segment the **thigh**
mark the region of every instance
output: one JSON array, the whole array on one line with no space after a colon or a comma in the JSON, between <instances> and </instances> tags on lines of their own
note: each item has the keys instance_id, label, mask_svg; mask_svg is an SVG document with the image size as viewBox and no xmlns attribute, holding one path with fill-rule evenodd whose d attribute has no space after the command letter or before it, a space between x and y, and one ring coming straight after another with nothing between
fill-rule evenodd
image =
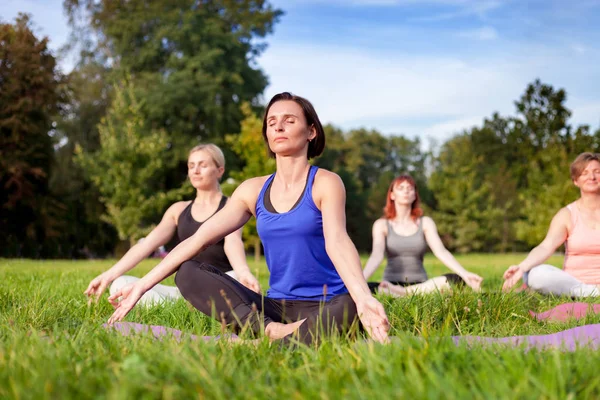
<instances>
[{"instance_id":1,"label":"thigh","mask_svg":"<svg viewBox=\"0 0 600 400\"><path fill-rule=\"evenodd\" d=\"M112 295L120 290L125 286L131 284L132 284L140 280L140 278L132 276L127 275L123 275L114 280L111 284L109 290L110 295Z\"/></svg>"},{"instance_id":2,"label":"thigh","mask_svg":"<svg viewBox=\"0 0 600 400\"><path fill-rule=\"evenodd\" d=\"M184 298L191 302L195 307L203 311L210 302L226 303L239 300L249 304L256 304L258 307L262 302L262 296L252 291L219 270L207 264L191 260L183 263L179 268L175 277L176 284Z\"/></svg>"},{"instance_id":3,"label":"thigh","mask_svg":"<svg viewBox=\"0 0 600 400\"><path fill-rule=\"evenodd\" d=\"M161 284L157 284L151 289L154 291L165 298L165 299L176 300L182 297L180 292L178 288L175 286L165 285Z\"/></svg>"},{"instance_id":4,"label":"thigh","mask_svg":"<svg viewBox=\"0 0 600 400\"><path fill-rule=\"evenodd\" d=\"M532 289L544 292L568 291L570 287L580 284L581 282L564 271L563 270L548 264L542 264L533 268L524 275L524 282Z\"/></svg>"},{"instance_id":5,"label":"thigh","mask_svg":"<svg viewBox=\"0 0 600 400\"><path fill-rule=\"evenodd\" d=\"M544 294L563 295L578 297L598 296L599 292L595 286L586 284L580 281L563 270L548 264L543 264L536 267L532 268L524 279L526 279L526 284L532 289Z\"/></svg>"},{"instance_id":6,"label":"thigh","mask_svg":"<svg viewBox=\"0 0 600 400\"><path fill-rule=\"evenodd\" d=\"M175 278L176 283L181 293L194 307L208 315L212 314L212 308L216 306L217 312L231 310L240 315L244 315L254 309L263 313L275 322L281 322L282 307L281 301L268 298L251 290L218 269L207 264L191 260L181 265Z\"/></svg>"},{"instance_id":7,"label":"thigh","mask_svg":"<svg viewBox=\"0 0 600 400\"><path fill-rule=\"evenodd\" d=\"M328 330L335 328L337 330L344 326L348 326L354 322L357 318L357 313L356 304L348 293L334 296L329 302L304 301L300 302L292 302L291 306L286 302L286 310L292 322L302 319L307 319L308 326L319 324Z\"/></svg>"},{"instance_id":8,"label":"thigh","mask_svg":"<svg viewBox=\"0 0 600 400\"><path fill-rule=\"evenodd\" d=\"M418 284L407 286L404 288L408 294L425 294L439 291L439 292L450 289L450 286L448 280L445 276L438 276L440 277L431 278L424 282Z\"/></svg>"}]
</instances>

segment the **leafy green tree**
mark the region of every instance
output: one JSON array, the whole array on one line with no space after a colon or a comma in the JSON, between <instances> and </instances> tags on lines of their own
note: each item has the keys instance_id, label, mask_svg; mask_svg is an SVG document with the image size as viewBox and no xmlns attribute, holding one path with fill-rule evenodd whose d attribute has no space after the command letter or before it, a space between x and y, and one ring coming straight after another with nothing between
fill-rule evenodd
<instances>
[{"instance_id":1,"label":"leafy green tree","mask_svg":"<svg viewBox=\"0 0 600 400\"><path fill-rule=\"evenodd\" d=\"M268 157L266 146L262 137L262 121L252 110L250 104L244 103L241 107L241 111L245 117L241 123L241 130L239 134L235 135L227 135L226 142L234 153L243 161L244 165L241 171L235 171L231 173L231 182L228 186L223 184L223 189L226 194L230 194L241 182L250 178L272 174L276 168L275 159ZM261 243L256 228L256 221L254 217L246 223L243 229L243 233L246 244L250 243L254 250L256 260L260 259L261 249Z\"/></svg>"},{"instance_id":2,"label":"leafy green tree","mask_svg":"<svg viewBox=\"0 0 600 400\"><path fill-rule=\"evenodd\" d=\"M130 244L153 228L152 224L170 203L183 197L184 193L189 191L189 187L184 186L180 188L165 191L161 184L161 178L167 168L172 166L175 161L169 151L169 137L165 131L149 128L144 115L143 102L136 97L134 87L130 82L126 82L114 88L114 97L106 116L98 126L100 143L100 148L94 152L84 152L81 146L77 146L77 161L100 192L106 211L102 218L115 227L121 239L129 239Z\"/></svg>"},{"instance_id":3,"label":"leafy green tree","mask_svg":"<svg viewBox=\"0 0 600 400\"><path fill-rule=\"evenodd\" d=\"M239 106L244 102L255 104L268 83L265 75L256 65L256 57L266 48L261 39L271 32L281 13L264 0L168 0L132 0L127 2L112 0L64 0L64 6L73 27L80 30L87 24L89 35L81 35L89 41L90 36L95 38L95 52L106 54L106 62L115 70L128 71L135 81L139 97L145 99L148 117L154 128L164 128L177 134L172 138L176 147L180 136L208 141L222 140L226 132L239 132L239 122L243 117Z\"/></svg>"},{"instance_id":4,"label":"leafy green tree","mask_svg":"<svg viewBox=\"0 0 600 400\"><path fill-rule=\"evenodd\" d=\"M516 222L517 237L531 247L535 246L541 242L546 235L552 217L563 207L578 198L579 192L570 179L569 166L573 159L562 145L555 145L538 155L538 159L529 163L527 177L529 185L518 193L522 204L521 213L523 218ZM539 165L545 165L544 170Z\"/></svg>"},{"instance_id":5,"label":"leafy green tree","mask_svg":"<svg viewBox=\"0 0 600 400\"><path fill-rule=\"evenodd\" d=\"M58 199L53 198L49 190L48 180L52 169L53 147L53 119L57 114L63 101L62 76L56 68L56 60L48 48L48 38L38 39L32 31L31 22L27 15L20 14L13 24L0 24L0 240L3 244L0 255L39 257L51 252L46 243L60 234L61 223L59 217L62 207Z\"/></svg>"},{"instance_id":6,"label":"leafy green tree","mask_svg":"<svg viewBox=\"0 0 600 400\"><path fill-rule=\"evenodd\" d=\"M101 63L89 62L78 66L67 76L66 83L68 102L57 119L55 161L50 181L51 191L65 204L66 208L63 219L66 223L61 240L63 247L68 246L63 252L70 257L93 256L102 256L112 253L118 239L115 229L100 218L106 211L96 187L88 180L79 164L74 162L75 145L79 144L82 150L88 152L96 151L100 147L98 129L99 124L110 102L110 96L105 83L108 70Z\"/></svg>"}]
</instances>

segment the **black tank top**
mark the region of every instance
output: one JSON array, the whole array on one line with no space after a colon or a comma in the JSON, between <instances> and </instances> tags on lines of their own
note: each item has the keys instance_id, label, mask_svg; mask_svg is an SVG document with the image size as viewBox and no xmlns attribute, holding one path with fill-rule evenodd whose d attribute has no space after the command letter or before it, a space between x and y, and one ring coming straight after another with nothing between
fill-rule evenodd
<instances>
[{"instance_id":1,"label":"black tank top","mask_svg":"<svg viewBox=\"0 0 600 400\"><path fill-rule=\"evenodd\" d=\"M213 266L223 272L227 272L233 270L224 250L224 238L222 240L210 246L191 259L201 263L205 263ZM179 217L177 227L177 235L178 243L192 236L205 221L199 222L194 219L191 212L194 201L192 201L182 212ZM223 208L227 201L227 197L223 196L215 213ZM211 215L207 220L213 216Z\"/></svg>"}]
</instances>

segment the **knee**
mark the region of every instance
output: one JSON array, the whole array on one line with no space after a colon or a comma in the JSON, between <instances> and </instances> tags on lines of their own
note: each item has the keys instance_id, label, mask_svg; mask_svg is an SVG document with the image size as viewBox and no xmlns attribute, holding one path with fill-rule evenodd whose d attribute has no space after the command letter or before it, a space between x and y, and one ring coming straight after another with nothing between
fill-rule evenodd
<instances>
[{"instance_id":1,"label":"knee","mask_svg":"<svg viewBox=\"0 0 600 400\"><path fill-rule=\"evenodd\" d=\"M335 320L337 324L350 325L358 317L358 313L357 309L356 304L349 294L346 294L332 300L333 302L335 299L335 305L329 308L329 319Z\"/></svg>"},{"instance_id":2,"label":"knee","mask_svg":"<svg viewBox=\"0 0 600 400\"><path fill-rule=\"evenodd\" d=\"M431 279L436 289L441 292L447 290L451 289L450 284L450 279L446 276L440 276Z\"/></svg>"},{"instance_id":3,"label":"knee","mask_svg":"<svg viewBox=\"0 0 600 400\"><path fill-rule=\"evenodd\" d=\"M463 286L466 284L465 282L458 274L454 273L449 273L442 276L446 277L446 280L449 285L461 286Z\"/></svg>"},{"instance_id":4,"label":"knee","mask_svg":"<svg viewBox=\"0 0 600 400\"><path fill-rule=\"evenodd\" d=\"M111 285L109 289L110 296L111 295L112 295L120 290L125 286L139 280L139 278L125 275L126 276L121 276L114 280Z\"/></svg>"},{"instance_id":5,"label":"knee","mask_svg":"<svg viewBox=\"0 0 600 400\"><path fill-rule=\"evenodd\" d=\"M546 289L548 281L549 275L554 271L555 267L546 264L542 264L533 268L528 272L527 277L527 286L534 290L539 291Z\"/></svg>"},{"instance_id":6,"label":"knee","mask_svg":"<svg viewBox=\"0 0 600 400\"><path fill-rule=\"evenodd\" d=\"M175 283L180 292L185 299L192 289L193 285L193 281L192 277L193 269L192 271L193 266L187 263L183 263L178 270L175 276Z\"/></svg>"}]
</instances>

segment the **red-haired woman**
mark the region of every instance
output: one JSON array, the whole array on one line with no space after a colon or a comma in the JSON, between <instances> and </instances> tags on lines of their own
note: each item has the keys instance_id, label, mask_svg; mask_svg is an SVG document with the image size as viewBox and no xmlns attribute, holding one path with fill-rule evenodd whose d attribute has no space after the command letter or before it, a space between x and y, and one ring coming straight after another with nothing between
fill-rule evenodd
<instances>
[{"instance_id":1,"label":"red-haired woman","mask_svg":"<svg viewBox=\"0 0 600 400\"><path fill-rule=\"evenodd\" d=\"M373 240L372 252L366 264L363 272L365 279L369 278L383 261L384 252L387 256L387 265L384 269L384 282L368 282L372 291L380 291L396 296L403 296L409 294L422 294L450 289L450 284L466 284L478 292L483 278L464 269L444 246L438 234L435 222L430 217L424 217L419 204L419 196L414 179L408 175L401 175L393 180L388 190L384 216L374 223L372 232ZM439 260L455 273L429 279L423 265L423 258L428 246Z\"/></svg>"}]
</instances>

